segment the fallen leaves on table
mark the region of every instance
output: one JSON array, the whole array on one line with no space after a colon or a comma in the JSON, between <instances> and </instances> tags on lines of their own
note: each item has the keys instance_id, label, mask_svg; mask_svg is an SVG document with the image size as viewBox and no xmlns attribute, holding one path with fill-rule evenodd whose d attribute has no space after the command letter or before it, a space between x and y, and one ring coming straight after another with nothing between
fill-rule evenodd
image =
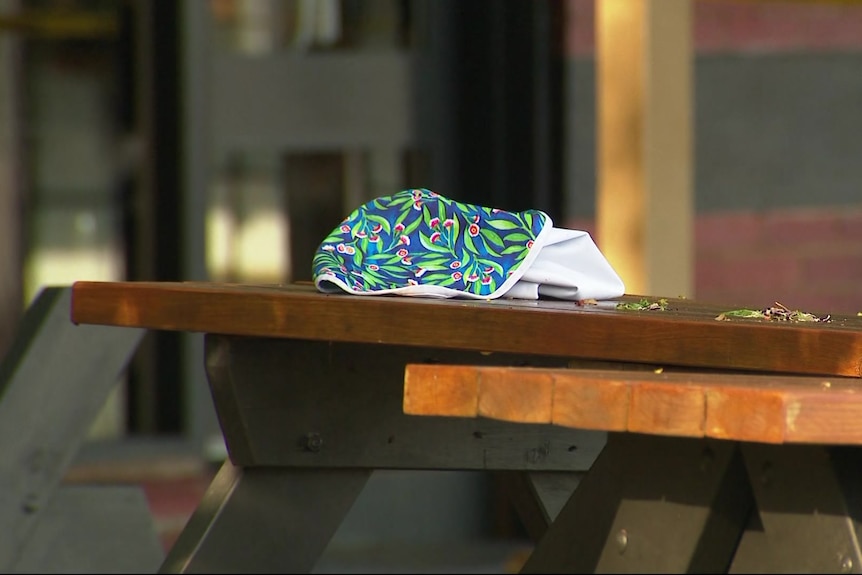
<instances>
[{"instance_id":1,"label":"fallen leaves on table","mask_svg":"<svg viewBox=\"0 0 862 575\"><path fill-rule=\"evenodd\" d=\"M616 306L617 309L628 310L636 310L634 311L645 310L651 311L660 310L662 311L667 309L668 301L666 298L662 298L655 302L650 302L647 298L643 298L637 302L619 302Z\"/></svg>"},{"instance_id":2,"label":"fallen leaves on table","mask_svg":"<svg viewBox=\"0 0 862 575\"><path fill-rule=\"evenodd\" d=\"M715 319L721 321L727 321L733 318L754 319L761 319L794 322L831 322L831 315L821 316L796 310L792 310L776 301L775 305L761 310L745 309L732 310L721 313Z\"/></svg>"}]
</instances>

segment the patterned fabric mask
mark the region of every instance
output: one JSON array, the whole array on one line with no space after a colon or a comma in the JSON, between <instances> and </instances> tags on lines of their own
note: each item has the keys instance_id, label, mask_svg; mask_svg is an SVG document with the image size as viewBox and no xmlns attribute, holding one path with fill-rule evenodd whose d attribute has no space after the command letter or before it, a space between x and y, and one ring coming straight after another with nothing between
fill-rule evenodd
<instances>
[{"instance_id":1,"label":"patterned fabric mask","mask_svg":"<svg viewBox=\"0 0 862 575\"><path fill-rule=\"evenodd\" d=\"M322 241L313 258L313 278L318 290L327 293L342 291L358 295L392 294L427 297L493 299L503 296L530 299L546 296L565 299L608 299L624 294L623 284L586 232L554 228L550 216L539 210L512 212L453 201L427 189L410 189L370 201L355 210Z\"/></svg>"}]
</instances>

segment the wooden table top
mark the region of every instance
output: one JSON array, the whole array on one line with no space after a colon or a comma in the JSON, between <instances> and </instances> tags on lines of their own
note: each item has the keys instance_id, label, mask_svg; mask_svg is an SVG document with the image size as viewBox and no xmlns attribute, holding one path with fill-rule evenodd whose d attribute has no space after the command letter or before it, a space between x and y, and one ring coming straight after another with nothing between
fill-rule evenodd
<instances>
[{"instance_id":1,"label":"wooden table top","mask_svg":"<svg viewBox=\"0 0 862 575\"><path fill-rule=\"evenodd\" d=\"M489 301L445 300L391 296L353 296L345 294L322 294L310 285L246 285L192 282L80 282L72 286L71 318L74 323L140 327L151 329L266 337L432 347L640 363L656 365L837 376L862 377L862 316L833 316L831 322L782 322L774 320L736 318L717 322L716 317L730 308L687 299L667 298L666 310L640 311L618 309L614 301L585 306L566 301L493 300ZM642 299L632 295L619 300L630 302Z\"/></svg>"}]
</instances>

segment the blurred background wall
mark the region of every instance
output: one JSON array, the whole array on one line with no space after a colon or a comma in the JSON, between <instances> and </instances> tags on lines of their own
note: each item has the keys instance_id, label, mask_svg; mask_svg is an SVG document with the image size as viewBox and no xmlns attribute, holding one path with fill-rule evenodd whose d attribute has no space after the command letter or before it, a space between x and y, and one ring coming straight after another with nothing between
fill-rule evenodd
<instances>
[{"instance_id":1,"label":"blurred background wall","mask_svg":"<svg viewBox=\"0 0 862 575\"><path fill-rule=\"evenodd\" d=\"M695 297L720 303L765 307L777 300L793 308L854 314L862 309L862 176L860 131L862 127L862 35L862 5L853 2L700 0L693 3L694 97ZM595 213L595 33L593 0L572 0L567 35L567 148L565 173L570 227L593 230Z\"/></svg>"}]
</instances>

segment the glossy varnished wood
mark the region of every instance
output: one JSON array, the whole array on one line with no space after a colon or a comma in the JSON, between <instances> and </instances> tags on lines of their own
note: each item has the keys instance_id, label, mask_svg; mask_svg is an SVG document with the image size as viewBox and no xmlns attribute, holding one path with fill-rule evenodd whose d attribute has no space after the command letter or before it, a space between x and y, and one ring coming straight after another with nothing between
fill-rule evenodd
<instances>
[{"instance_id":1,"label":"glossy varnished wood","mask_svg":"<svg viewBox=\"0 0 862 575\"><path fill-rule=\"evenodd\" d=\"M311 286L258 286L206 283L137 282L78 282L73 285L72 320L76 323L130 326L155 329L330 341L428 346L492 352L506 352L710 368L862 377L862 317L837 317L830 323L791 323L760 320L715 321L716 316L727 308L681 299L670 299L667 311L631 311L614 309L613 304L579 306L572 302L508 300L475 301L398 297L371 297L321 294Z\"/></svg>"},{"instance_id":2,"label":"glossy varnished wood","mask_svg":"<svg viewBox=\"0 0 862 575\"><path fill-rule=\"evenodd\" d=\"M414 415L477 417L524 423L549 423L572 428L691 437L705 437L765 443L810 443L862 445L862 383L858 379L795 376L778 374L666 373L636 371L413 364L405 367L404 412Z\"/></svg>"}]
</instances>

